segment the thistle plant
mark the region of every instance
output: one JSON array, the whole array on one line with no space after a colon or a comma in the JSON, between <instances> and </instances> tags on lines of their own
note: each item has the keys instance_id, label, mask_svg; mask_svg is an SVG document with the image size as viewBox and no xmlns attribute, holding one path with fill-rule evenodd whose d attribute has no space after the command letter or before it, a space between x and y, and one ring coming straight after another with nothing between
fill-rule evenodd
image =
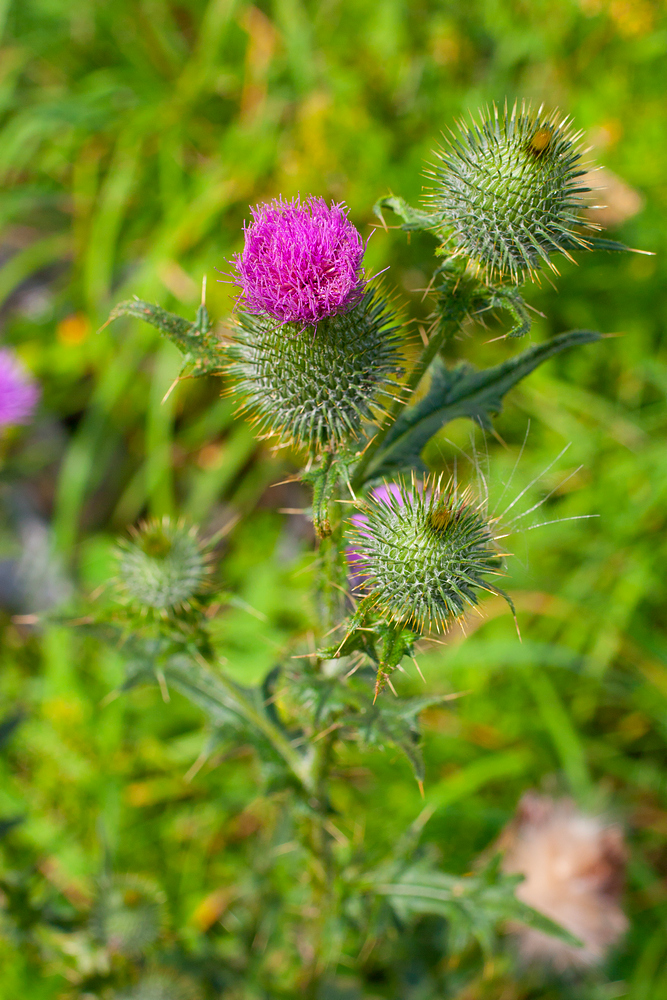
<instances>
[{"instance_id":1,"label":"thistle plant","mask_svg":"<svg viewBox=\"0 0 667 1000\"><path fill-rule=\"evenodd\" d=\"M163 914L164 895L154 884L139 876L106 876L100 882L91 918L91 928L96 939L106 944L111 951L126 955L139 955L156 940L160 932Z\"/></svg>"},{"instance_id":2,"label":"thistle plant","mask_svg":"<svg viewBox=\"0 0 667 1000\"><path fill-rule=\"evenodd\" d=\"M361 269L364 247L361 235L348 219L343 205L327 205L322 199L308 198L302 205L299 198L291 202L280 201L252 210L254 221L245 231L245 250L235 258L241 305L228 351L231 362L227 370L244 409L254 420L260 432L278 436L282 442L305 446L313 455L325 448L340 450L348 441L359 439L364 421L371 421L382 397L398 390L400 332L386 303L375 291L365 290Z\"/></svg>"},{"instance_id":3,"label":"thistle plant","mask_svg":"<svg viewBox=\"0 0 667 1000\"><path fill-rule=\"evenodd\" d=\"M464 417L489 431L507 393L543 361L570 347L598 342L600 334L586 329L562 333L482 371L465 362L449 367L442 349L470 317L493 309L509 313L508 338L528 333L530 322L521 282L579 249L626 249L592 234L579 215L581 163L577 137L559 114L523 107L488 111L437 151L423 208L413 208L394 194L378 200L374 212L395 211L405 232L422 230L434 237L431 322L420 354L394 305L363 273L364 240L343 206L312 197L256 206L232 266L239 295L224 338L213 326L204 302L192 322L139 299L117 305L111 316L142 316L176 344L183 354L183 370L197 377L216 375L269 444L288 448L304 463L297 477L309 488L317 548L315 644L300 635L259 687L243 686L227 674L210 629L234 595L221 593L193 527L165 520L146 523L118 548L117 610L99 615L126 636L127 687L157 678L166 700L170 688L178 689L204 711L211 734L202 758L221 745L253 745L267 789L277 790L298 852L288 884L281 883L284 921L297 912L295 935L308 939L300 984L314 998L328 970L359 966L360 941L378 939L391 919L409 928L423 912L446 918L459 943L476 940L488 957L496 925L511 919L578 947L577 939L516 897L516 879L494 864L465 881L445 874L430 860L414 861L421 825L412 827L384 860L351 853L335 829L331 790L338 755L346 742L396 748L406 756L425 793L418 714L444 696L398 697L393 672L411 669L423 638L445 635L490 593L512 599L496 586L509 558L499 540L507 535L475 489L429 473L421 456L425 446L449 421Z\"/></svg>"}]
</instances>

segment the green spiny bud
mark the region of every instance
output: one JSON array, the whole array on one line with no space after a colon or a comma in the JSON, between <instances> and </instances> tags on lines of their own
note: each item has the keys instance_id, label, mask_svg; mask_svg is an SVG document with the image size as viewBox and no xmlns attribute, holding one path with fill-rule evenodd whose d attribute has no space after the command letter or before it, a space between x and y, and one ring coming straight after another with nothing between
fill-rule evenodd
<instances>
[{"instance_id":1,"label":"green spiny bud","mask_svg":"<svg viewBox=\"0 0 667 1000\"><path fill-rule=\"evenodd\" d=\"M432 630L444 631L470 607L478 604L477 591L501 592L484 578L501 572L501 557L496 547L484 503L475 503L469 489L459 494L452 481L444 485L441 480L419 484L413 481L410 487L403 482L387 484L376 489L360 506L353 519L355 533L353 558L354 572L378 613L389 620L425 631Z\"/></svg>"},{"instance_id":2,"label":"green spiny bud","mask_svg":"<svg viewBox=\"0 0 667 1000\"><path fill-rule=\"evenodd\" d=\"M501 114L495 106L477 123L459 125L459 135L452 133L447 145L435 151L440 163L434 166L431 175L435 182L428 198L442 217L442 227L453 240L457 253L467 256L492 277L508 277L517 284L528 274L532 275L543 263L556 270L549 257L554 253L568 254L573 247L589 248L590 244L575 231L584 224L579 216L580 194L589 189L576 185L584 171L580 165L579 134L572 134L568 119L560 118L557 112L546 113L515 104L509 112L507 106Z\"/></svg>"},{"instance_id":3,"label":"green spiny bud","mask_svg":"<svg viewBox=\"0 0 667 1000\"><path fill-rule=\"evenodd\" d=\"M164 971L155 971L146 975L133 986L117 995L117 1000L199 1000L201 994L193 982L176 973Z\"/></svg>"},{"instance_id":4,"label":"green spiny bud","mask_svg":"<svg viewBox=\"0 0 667 1000\"><path fill-rule=\"evenodd\" d=\"M163 616L187 608L206 591L209 571L208 558L197 536L196 528L165 518L146 521L136 529L131 529L131 539L123 539L118 543L117 556L118 589L124 601L146 614L151 610Z\"/></svg>"},{"instance_id":5,"label":"green spiny bud","mask_svg":"<svg viewBox=\"0 0 667 1000\"><path fill-rule=\"evenodd\" d=\"M151 882L141 877L131 875L117 876L103 878L99 885L98 897L91 919L92 930L97 939L103 943L112 951L127 955L137 955L154 943L162 929L164 894Z\"/></svg>"},{"instance_id":6,"label":"green spiny bud","mask_svg":"<svg viewBox=\"0 0 667 1000\"><path fill-rule=\"evenodd\" d=\"M229 352L232 362L228 369L243 400L243 409L253 417L262 433L279 436L283 441L306 447L314 453L326 446L339 447L347 441L358 437L364 420L373 418L380 408L379 397L394 392L398 386L393 377L400 372L399 328L393 325L385 303L375 293L367 292L349 311L326 316L314 326L279 321L267 315L239 314Z\"/></svg>"}]
</instances>

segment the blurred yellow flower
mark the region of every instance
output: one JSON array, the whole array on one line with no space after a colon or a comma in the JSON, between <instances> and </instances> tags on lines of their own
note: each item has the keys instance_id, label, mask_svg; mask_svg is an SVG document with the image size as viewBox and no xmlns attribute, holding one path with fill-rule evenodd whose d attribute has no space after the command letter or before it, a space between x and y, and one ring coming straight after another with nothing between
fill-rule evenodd
<instances>
[{"instance_id":1,"label":"blurred yellow flower","mask_svg":"<svg viewBox=\"0 0 667 1000\"><path fill-rule=\"evenodd\" d=\"M69 315L59 322L56 329L56 334L58 342L64 346L76 346L84 342L87 338L91 329L91 325L87 316L82 313L75 313Z\"/></svg>"}]
</instances>

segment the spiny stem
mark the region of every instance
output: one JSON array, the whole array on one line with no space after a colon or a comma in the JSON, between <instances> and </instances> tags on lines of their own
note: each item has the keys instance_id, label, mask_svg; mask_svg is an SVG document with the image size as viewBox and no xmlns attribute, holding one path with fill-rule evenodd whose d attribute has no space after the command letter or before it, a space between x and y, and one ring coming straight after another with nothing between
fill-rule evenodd
<instances>
[{"instance_id":1,"label":"spiny stem","mask_svg":"<svg viewBox=\"0 0 667 1000\"><path fill-rule=\"evenodd\" d=\"M395 399L389 408L383 422L375 436L364 452L354 471L351 481L352 490L360 489L364 482L364 475L376 453L384 441L389 431L402 411L408 403L421 380L444 343L458 330L461 323L451 320L440 323L438 328L425 347L404 386L404 390L399 398Z\"/></svg>"},{"instance_id":2,"label":"spiny stem","mask_svg":"<svg viewBox=\"0 0 667 1000\"><path fill-rule=\"evenodd\" d=\"M203 676L197 680L188 675L177 670L173 663L166 665L164 672L171 683L197 704L214 702L228 709L230 701L238 712L264 735L285 762L305 792L312 796L316 789L316 783L309 761L299 755L279 728L273 724L269 718L259 711L239 686L219 670L214 671L199 650L192 648L191 653L202 671Z\"/></svg>"}]
</instances>

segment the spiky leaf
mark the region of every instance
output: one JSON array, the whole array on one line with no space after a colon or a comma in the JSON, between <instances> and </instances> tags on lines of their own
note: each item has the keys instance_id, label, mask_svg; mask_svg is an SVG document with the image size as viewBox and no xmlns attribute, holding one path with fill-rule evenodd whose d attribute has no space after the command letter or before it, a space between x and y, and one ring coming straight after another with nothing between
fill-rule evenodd
<instances>
[{"instance_id":1,"label":"spiky leaf","mask_svg":"<svg viewBox=\"0 0 667 1000\"><path fill-rule=\"evenodd\" d=\"M471 939L476 939L486 954L491 954L497 926L509 921L517 921L556 937L570 945L578 946L582 943L553 921L516 898L515 890L522 877L506 875L499 870L499 859L495 858L483 871L466 877L457 877L435 870L427 864L417 865L399 874L390 881L378 881L373 888L377 894L387 897L399 917L404 920L419 914L430 914L445 917L450 925L451 948L454 953L461 951Z\"/></svg>"},{"instance_id":2,"label":"spiky leaf","mask_svg":"<svg viewBox=\"0 0 667 1000\"><path fill-rule=\"evenodd\" d=\"M448 695L434 695L407 699L390 698L378 700L373 705L365 704L362 711L345 715L342 720L345 726L357 731L361 740L368 745L392 745L398 748L406 757L418 782L424 782L424 762L420 744L421 734L418 721L419 714L425 709L439 705L449 700Z\"/></svg>"},{"instance_id":3,"label":"spiky leaf","mask_svg":"<svg viewBox=\"0 0 667 1000\"><path fill-rule=\"evenodd\" d=\"M196 319L192 322L157 305L135 298L117 304L110 313L108 323L121 316L129 316L141 319L160 330L161 333L173 342L183 355L182 373L189 369L189 374L196 377L220 372L226 363L226 359L220 339L213 333L208 313L204 304L199 307Z\"/></svg>"},{"instance_id":4,"label":"spiky leaf","mask_svg":"<svg viewBox=\"0 0 667 1000\"><path fill-rule=\"evenodd\" d=\"M412 207L402 197L391 195L380 199L373 205L373 212L386 228L385 221L381 209L389 209L404 220L401 229L408 231L415 231L432 230L442 223L443 218L441 213L429 213Z\"/></svg>"},{"instance_id":5,"label":"spiky leaf","mask_svg":"<svg viewBox=\"0 0 667 1000\"><path fill-rule=\"evenodd\" d=\"M420 455L427 442L448 422L461 417L470 418L486 429L492 428L491 415L499 413L506 393L547 359L573 346L595 342L602 337L599 333L587 330L576 330L557 336L491 368L478 370L465 361L450 370L439 358L433 366L429 391L423 399L403 412L390 430L382 446L368 466L365 473L365 482L403 470L421 467Z\"/></svg>"}]
</instances>

